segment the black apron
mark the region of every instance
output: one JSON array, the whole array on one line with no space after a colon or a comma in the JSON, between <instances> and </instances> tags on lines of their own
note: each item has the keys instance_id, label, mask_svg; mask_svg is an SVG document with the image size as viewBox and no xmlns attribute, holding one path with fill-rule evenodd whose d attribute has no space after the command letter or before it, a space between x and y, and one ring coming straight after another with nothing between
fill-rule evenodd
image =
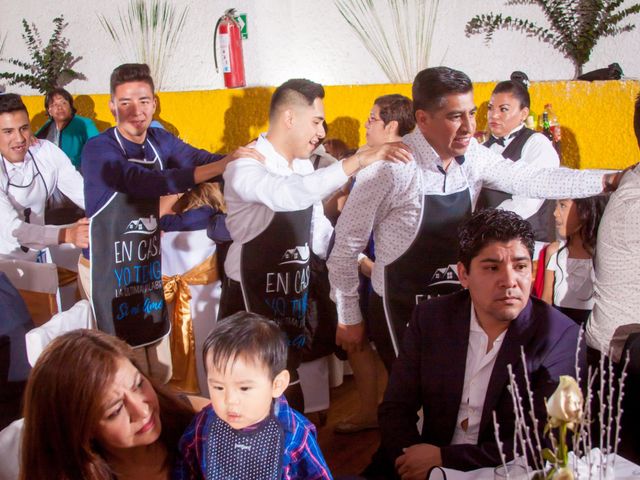
<instances>
[{"instance_id":1,"label":"black apron","mask_svg":"<svg viewBox=\"0 0 640 480\"><path fill-rule=\"evenodd\" d=\"M275 212L272 220L266 229L252 240L242 245L240 270L242 294L247 311L261 314L275 321L287 335L291 349L300 350L306 346L308 338L308 331L306 327L306 320L310 273L310 233L313 205L306 209L292 212Z\"/></svg>"},{"instance_id":2,"label":"black apron","mask_svg":"<svg viewBox=\"0 0 640 480\"><path fill-rule=\"evenodd\" d=\"M151 344L166 336L171 329L164 300L161 266L160 231L158 227L159 209L159 199L135 199L121 192L115 192L109 200L90 220L90 261L92 306L99 329L120 338L135 347ZM150 169L163 170L162 162L155 148L147 138L147 143L155 154L154 160L126 159ZM114 128L114 134L126 158L126 153L118 134Z\"/></svg>"},{"instance_id":3,"label":"black apron","mask_svg":"<svg viewBox=\"0 0 640 480\"><path fill-rule=\"evenodd\" d=\"M244 480L248 479L271 480L278 480L282 478L284 449L284 430L272 414L253 431L235 430L225 422L216 416L212 424L207 439L205 480Z\"/></svg>"},{"instance_id":4,"label":"black apron","mask_svg":"<svg viewBox=\"0 0 640 480\"><path fill-rule=\"evenodd\" d=\"M535 240L543 242L550 242L555 240L555 221L553 216L553 212L555 208L555 201L549 200L545 200L537 212L530 217L526 219L532 226ZM502 156L515 162L521 158L523 148L525 144L532 135L536 133L535 131L524 127L513 135L513 139L502 153ZM480 193L476 205L476 210L480 210L488 208L495 208L505 201L513 198L512 194L484 187ZM483 145L488 147L497 142L496 138L492 136Z\"/></svg>"},{"instance_id":5,"label":"black apron","mask_svg":"<svg viewBox=\"0 0 640 480\"><path fill-rule=\"evenodd\" d=\"M471 195L467 184L467 189L446 195L424 195L420 223L417 234L409 248L397 259L385 266L384 277L384 306L389 330L394 349L397 356L404 331L416 304L426 299L455 292L461 288L456 269L457 259L458 227L472 212ZM464 162L464 157L455 159L460 163Z\"/></svg>"}]
</instances>

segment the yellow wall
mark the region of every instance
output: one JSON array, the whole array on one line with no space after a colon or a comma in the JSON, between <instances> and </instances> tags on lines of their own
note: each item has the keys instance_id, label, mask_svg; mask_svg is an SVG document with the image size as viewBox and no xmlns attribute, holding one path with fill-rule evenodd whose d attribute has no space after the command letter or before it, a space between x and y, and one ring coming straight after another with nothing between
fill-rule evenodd
<instances>
[{"instance_id":1,"label":"yellow wall","mask_svg":"<svg viewBox=\"0 0 640 480\"><path fill-rule=\"evenodd\" d=\"M532 110L537 113L541 112L545 103L551 103L562 127L563 165L580 168L622 168L638 161L638 148L633 131L633 102L640 89L640 81L629 81L599 82L536 82L531 85ZM239 90L224 90L160 93L160 107L158 116L168 129L192 145L212 151L225 152L248 142L267 127L268 105L273 88L255 87ZM364 124L374 99L378 96L390 93L398 93L411 96L411 86L407 84L395 85L326 86L325 107L330 137L339 137L352 147L364 142ZM101 131L113 124L113 118L108 108L108 95L80 95L75 101L79 114L93 118ZM478 129L486 130L486 104L496 83L476 83L475 88L475 101L479 108ZM41 97L23 97L33 118L33 125L36 129L46 121Z\"/></svg>"}]
</instances>

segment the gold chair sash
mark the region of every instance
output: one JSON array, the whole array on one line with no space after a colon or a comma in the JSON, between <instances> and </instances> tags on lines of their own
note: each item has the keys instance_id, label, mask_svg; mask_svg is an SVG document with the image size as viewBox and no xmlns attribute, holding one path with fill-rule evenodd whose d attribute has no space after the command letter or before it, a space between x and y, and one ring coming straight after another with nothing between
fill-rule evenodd
<instances>
[{"instance_id":1,"label":"gold chair sash","mask_svg":"<svg viewBox=\"0 0 640 480\"><path fill-rule=\"evenodd\" d=\"M195 357L196 353L190 306L191 294L190 285L205 285L213 283L218 280L217 258L215 253L184 274L169 276L163 275L164 296L167 303L175 302L172 320L172 328L170 344L173 367L173 374L170 384L188 393L195 393L199 392Z\"/></svg>"},{"instance_id":2,"label":"gold chair sash","mask_svg":"<svg viewBox=\"0 0 640 480\"><path fill-rule=\"evenodd\" d=\"M78 273L60 266L57 266L58 274L58 286L61 287L68 285L77 280L78 276Z\"/></svg>"},{"instance_id":3,"label":"gold chair sash","mask_svg":"<svg viewBox=\"0 0 640 480\"><path fill-rule=\"evenodd\" d=\"M31 316L33 322L36 327L40 326L50 320L54 314L58 313L58 309L56 299L56 295L43 292L38 292L26 290L19 290L19 292L24 301Z\"/></svg>"}]
</instances>

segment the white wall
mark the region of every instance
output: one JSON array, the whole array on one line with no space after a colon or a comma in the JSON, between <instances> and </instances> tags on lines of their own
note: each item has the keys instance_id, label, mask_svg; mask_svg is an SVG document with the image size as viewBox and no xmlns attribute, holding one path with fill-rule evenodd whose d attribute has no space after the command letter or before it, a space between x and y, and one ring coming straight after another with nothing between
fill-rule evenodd
<instances>
[{"instance_id":1,"label":"white wall","mask_svg":"<svg viewBox=\"0 0 640 480\"><path fill-rule=\"evenodd\" d=\"M332 0L237 0L233 3L219 0L175 0L176 5L191 5L182 41L172 58L173 66L167 77L164 90L194 90L223 88L222 74L216 74L213 66L212 39L215 22L225 9L234 6L240 11L248 14L249 39L244 42L248 86L277 85L291 77L306 77L327 85L388 83L387 78L340 15ZM517 32L499 31L490 44L484 44L482 34L467 38L464 33L465 23L476 14L494 11L545 22L539 7L518 5L506 6L508 0L441 0L429 65L445 65L464 70L475 81L505 80L513 70L523 70L534 80L572 79L574 70L572 63L551 47ZM73 93L107 93L110 71L121 62L114 47L98 22L97 12L115 18L118 8L125 9L129 0L0 0L3 9L0 18L0 35L7 34L3 56L27 59L27 50L21 37L21 18L37 23L45 42L50 36L53 18L62 13L70 24L64 33L70 40L70 50L77 56L83 57L75 68L87 76L87 81L73 81L67 88ZM603 67L614 61L620 63L627 77L640 78L640 60L637 55L640 48L640 28L613 38L604 38L596 45L585 71ZM8 86L7 90L25 94L34 93L28 89ZM0 69L11 72L12 66L2 61ZM640 23L640 14L631 17L631 23ZM636 3L628 0L625 5Z\"/></svg>"}]
</instances>

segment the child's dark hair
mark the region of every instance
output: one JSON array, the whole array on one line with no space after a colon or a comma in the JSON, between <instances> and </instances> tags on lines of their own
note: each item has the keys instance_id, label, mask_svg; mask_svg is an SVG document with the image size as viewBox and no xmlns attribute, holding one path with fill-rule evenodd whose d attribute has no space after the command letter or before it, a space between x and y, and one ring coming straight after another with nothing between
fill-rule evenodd
<instances>
[{"instance_id":1,"label":"child's dark hair","mask_svg":"<svg viewBox=\"0 0 640 480\"><path fill-rule=\"evenodd\" d=\"M595 259L595 254L597 239L597 234L600 222L609 199L609 195L600 195L578 199L573 199L579 223L581 227L578 233L581 236L582 244L586 251ZM561 248L566 248L569 244L571 237L568 235L565 245Z\"/></svg>"},{"instance_id":2,"label":"child's dark hair","mask_svg":"<svg viewBox=\"0 0 640 480\"><path fill-rule=\"evenodd\" d=\"M242 311L234 314L219 321L209 334L203 345L203 357L205 368L207 368L207 355L210 351L212 355L212 365L223 371L229 363L240 357L265 365L269 370L272 381L281 371L286 370L287 354L287 340L281 329L273 322L261 315Z\"/></svg>"}]
</instances>

